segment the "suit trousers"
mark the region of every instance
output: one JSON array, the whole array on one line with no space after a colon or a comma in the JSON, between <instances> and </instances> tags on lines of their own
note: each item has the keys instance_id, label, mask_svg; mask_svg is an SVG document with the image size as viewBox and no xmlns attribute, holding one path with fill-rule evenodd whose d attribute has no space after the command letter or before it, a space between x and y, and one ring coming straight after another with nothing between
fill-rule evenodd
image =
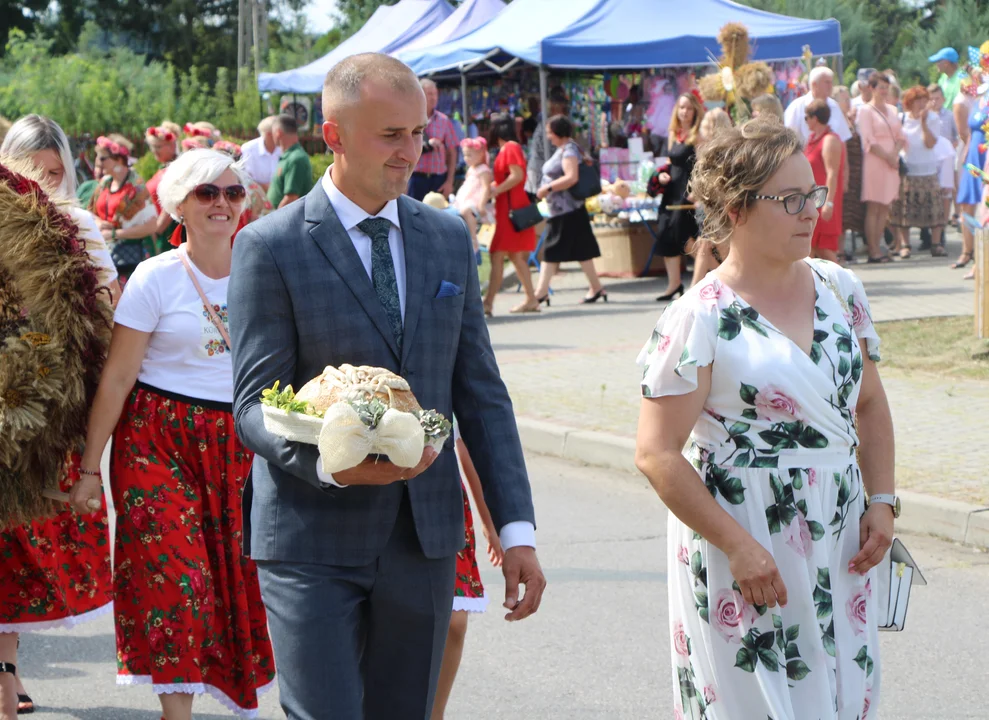
<instances>
[{"instance_id":1,"label":"suit trousers","mask_svg":"<svg viewBox=\"0 0 989 720\"><path fill-rule=\"evenodd\" d=\"M278 674L281 706L289 720L429 720L452 611L456 555L432 560L425 557L418 539L407 488L389 540L382 554L369 565L350 567L274 561L257 561L263 599L265 603Z\"/></svg>"}]
</instances>

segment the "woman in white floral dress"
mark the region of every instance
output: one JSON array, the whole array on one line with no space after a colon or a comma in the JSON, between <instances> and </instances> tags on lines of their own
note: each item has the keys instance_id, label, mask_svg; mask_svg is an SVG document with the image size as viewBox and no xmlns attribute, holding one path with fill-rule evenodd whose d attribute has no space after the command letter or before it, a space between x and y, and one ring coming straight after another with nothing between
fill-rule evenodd
<instances>
[{"instance_id":1,"label":"woman in white floral dress","mask_svg":"<svg viewBox=\"0 0 989 720\"><path fill-rule=\"evenodd\" d=\"M813 229L827 190L817 187L796 135L781 125L757 120L721 134L704 148L692 178L692 194L707 208L706 233L732 243L727 262L667 309L641 354L643 399L637 442L637 463L671 511L668 536L669 582L675 717L714 720L865 720L876 716L880 677L875 570L892 542L893 508L871 493L893 494L893 431L888 405L876 367L879 343L862 285L853 274L827 261L808 260ZM689 459L680 452L690 436Z\"/></svg>"}]
</instances>

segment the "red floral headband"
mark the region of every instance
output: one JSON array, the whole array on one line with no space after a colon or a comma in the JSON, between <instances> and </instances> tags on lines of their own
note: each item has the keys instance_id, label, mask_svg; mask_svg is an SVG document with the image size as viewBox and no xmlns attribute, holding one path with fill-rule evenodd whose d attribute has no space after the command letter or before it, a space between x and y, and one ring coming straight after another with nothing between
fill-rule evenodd
<instances>
[{"instance_id":1,"label":"red floral headband","mask_svg":"<svg viewBox=\"0 0 989 720\"><path fill-rule=\"evenodd\" d=\"M176 140L176 137L174 133L162 127L149 127L146 131L146 136L156 138L165 142L172 142Z\"/></svg>"},{"instance_id":2,"label":"red floral headband","mask_svg":"<svg viewBox=\"0 0 989 720\"><path fill-rule=\"evenodd\" d=\"M208 129L196 127L190 123L186 123L183 128L184 133L191 137L201 137L208 138L213 137L214 133Z\"/></svg>"},{"instance_id":3,"label":"red floral headband","mask_svg":"<svg viewBox=\"0 0 989 720\"><path fill-rule=\"evenodd\" d=\"M205 137L200 135L183 139L181 143L182 150L189 150L201 148L208 148L209 145Z\"/></svg>"},{"instance_id":4,"label":"red floral headband","mask_svg":"<svg viewBox=\"0 0 989 720\"><path fill-rule=\"evenodd\" d=\"M474 149L486 151L488 146L486 138L481 137L477 137L475 138L464 138L460 143L461 149Z\"/></svg>"},{"instance_id":5,"label":"red floral headband","mask_svg":"<svg viewBox=\"0 0 989 720\"><path fill-rule=\"evenodd\" d=\"M119 143L115 142L104 136L99 136L96 142L97 146L106 150L111 154L117 156L129 157L129 151L127 147Z\"/></svg>"},{"instance_id":6,"label":"red floral headband","mask_svg":"<svg viewBox=\"0 0 989 720\"><path fill-rule=\"evenodd\" d=\"M237 144L230 141L222 140L217 142L213 145L213 149L237 157L241 156L241 147Z\"/></svg>"}]
</instances>

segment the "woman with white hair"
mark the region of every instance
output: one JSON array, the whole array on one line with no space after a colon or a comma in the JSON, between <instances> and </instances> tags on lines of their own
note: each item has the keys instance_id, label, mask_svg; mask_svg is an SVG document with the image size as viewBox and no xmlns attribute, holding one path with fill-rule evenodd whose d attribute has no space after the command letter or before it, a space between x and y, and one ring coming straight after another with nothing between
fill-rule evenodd
<instances>
[{"instance_id":1,"label":"woman with white hair","mask_svg":"<svg viewBox=\"0 0 989 720\"><path fill-rule=\"evenodd\" d=\"M166 720L190 720L194 695L208 692L240 716L256 715L259 694L273 684L274 662L254 563L242 553L242 495L253 457L235 434L231 407L233 383L226 299L231 263L231 241L246 199L246 177L230 156L213 150L199 149L184 153L168 167L157 192L164 211L180 219L187 239L181 247L140 263L130 279L119 304L108 358L91 412L81 478L71 491L72 503L80 508L100 492L99 461L109 437L113 436L110 485L117 514L114 574L119 685L150 684L159 696Z\"/></svg>"},{"instance_id":2,"label":"woman with white hair","mask_svg":"<svg viewBox=\"0 0 989 720\"><path fill-rule=\"evenodd\" d=\"M0 719L34 711L34 705L14 671L20 633L57 628L70 628L112 610L112 594L107 513L102 501L102 488L97 484L91 496L97 500L98 510L82 506L78 514L68 506L53 517L0 530ZM96 297L109 305L119 292L114 266L96 223L89 213L75 205L75 175L68 142L62 129L52 119L30 114L13 124L0 147L0 163L18 172L29 170L32 165L43 177L40 184L59 209L68 215L79 229L68 231L83 241L99 285L110 290L97 292ZM61 489L67 490L79 475L79 452L73 452L62 473ZM77 287L74 296L79 311L62 322L80 323L87 304L82 290ZM12 241L19 231L7 225L0 242ZM71 372L69 361L63 356L54 374ZM53 308L34 305L29 310L43 315ZM50 418L54 411L48 406L45 421L58 422ZM0 426L10 433L11 424L0 421ZM47 292L54 286L50 279L44 281ZM65 273L65 269L48 268L54 274ZM108 307L97 309L108 317L111 311ZM50 448L52 456L61 454L54 448ZM4 313L0 302L0 326ZM0 417L5 413L0 400ZM47 262L35 257L35 263ZM35 266L33 272L46 269Z\"/></svg>"},{"instance_id":3,"label":"woman with white hair","mask_svg":"<svg viewBox=\"0 0 989 720\"><path fill-rule=\"evenodd\" d=\"M29 161L45 174L48 194L55 200L64 205L65 211L79 227L81 238L96 267L100 283L109 290L114 304L120 293L116 269L94 215L75 204L76 182L74 164L68 140L59 125L49 118L34 114L19 119L9 130L0 147L0 156Z\"/></svg>"}]
</instances>

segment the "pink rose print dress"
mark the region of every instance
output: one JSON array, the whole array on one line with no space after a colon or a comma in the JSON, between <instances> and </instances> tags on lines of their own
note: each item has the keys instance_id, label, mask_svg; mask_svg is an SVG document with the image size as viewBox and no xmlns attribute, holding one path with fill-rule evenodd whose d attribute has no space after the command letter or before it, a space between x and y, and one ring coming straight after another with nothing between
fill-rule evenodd
<instances>
[{"instance_id":1,"label":"pink rose print dress","mask_svg":"<svg viewBox=\"0 0 989 720\"><path fill-rule=\"evenodd\" d=\"M722 507L773 555L789 593L786 608L747 605L731 575L726 555L671 515L668 533L669 600L674 674L674 717L698 720L865 720L876 717L880 677L875 570L864 577L847 571L848 562L859 551L859 521L865 507L865 493L855 453L858 440L853 419L863 371L862 340L871 359L878 362L879 343L862 283L851 273L827 261L809 260L816 287L814 342L808 355L712 274L666 310L638 360L643 369L642 393L646 397L687 394L697 388L697 368L712 365L712 387L704 410L692 432L689 456L701 480Z\"/></svg>"}]
</instances>

